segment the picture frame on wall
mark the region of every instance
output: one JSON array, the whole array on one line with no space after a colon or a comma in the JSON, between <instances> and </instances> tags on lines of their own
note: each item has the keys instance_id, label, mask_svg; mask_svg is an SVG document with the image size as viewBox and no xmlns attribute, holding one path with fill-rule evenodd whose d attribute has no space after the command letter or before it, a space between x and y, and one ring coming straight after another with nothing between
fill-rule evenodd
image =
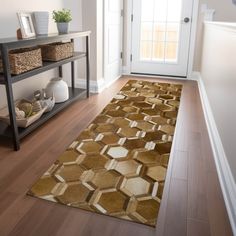
<instances>
[{"instance_id":1,"label":"picture frame on wall","mask_svg":"<svg viewBox=\"0 0 236 236\"><path fill-rule=\"evenodd\" d=\"M20 25L20 27L22 38L26 38L35 37L36 34L35 31L32 19L31 13L23 12L18 12L17 14Z\"/></svg>"}]
</instances>

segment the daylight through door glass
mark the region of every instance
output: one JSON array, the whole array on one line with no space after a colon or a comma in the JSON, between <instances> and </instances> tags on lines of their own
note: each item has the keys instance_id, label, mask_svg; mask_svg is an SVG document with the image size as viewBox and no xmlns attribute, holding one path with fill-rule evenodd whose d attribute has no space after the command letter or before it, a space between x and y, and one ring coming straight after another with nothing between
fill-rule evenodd
<instances>
[{"instance_id":1,"label":"daylight through door glass","mask_svg":"<svg viewBox=\"0 0 236 236\"><path fill-rule=\"evenodd\" d=\"M177 63L178 59L179 38L179 34L181 25L181 20L182 0L142 0L141 24L140 51L140 59L143 60L154 61L168 63Z\"/></svg>"}]
</instances>

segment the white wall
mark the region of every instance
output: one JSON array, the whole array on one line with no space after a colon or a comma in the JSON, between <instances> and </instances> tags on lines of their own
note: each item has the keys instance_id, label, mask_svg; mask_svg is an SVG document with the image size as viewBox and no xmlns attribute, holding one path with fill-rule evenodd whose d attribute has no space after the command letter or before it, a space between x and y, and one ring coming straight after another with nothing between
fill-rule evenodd
<instances>
[{"instance_id":1,"label":"white wall","mask_svg":"<svg viewBox=\"0 0 236 236\"><path fill-rule=\"evenodd\" d=\"M232 0L200 0L199 3L200 3L199 12L199 16L196 42L195 51L194 64L194 68L195 72L200 70L201 60L202 47L203 35L203 25L204 17L202 12L201 11L201 5L203 4L207 4L208 9L215 9L214 20L215 21L236 22L236 5L232 4Z\"/></svg>"},{"instance_id":2,"label":"white wall","mask_svg":"<svg viewBox=\"0 0 236 236\"><path fill-rule=\"evenodd\" d=\"M202 96L202 102L207 124L215 159L218 174L225 202L232 228L233 235L236 235L236 209L235 205L236 199L236 157L235 159L236 149L235 141L236 139L236 128L235 124L236 116L236 108L235 104L236 98L236 68L235 64L236 58L236 24L228 23L206 22L204 25L203 50L202 55L199 86L200 86L200 93Z\"/></svg>"},{"instance_id":3,"label":"white wall","mask_svg":"<svg viewBox=\"0 0 236 236\"><path fill-rule=\"evenodd\" d=\"M82 29L85 31L89 30L92 31L91 36L91 42L90 40L91 46L90 51L91 61L90 59L91 67L91 80L96 81L103 79L103 36L104 32L103 25L103 11L104 5L103 0L82 0L82 20L83 24Z\"/></svg>"},{"instance_id":4,"label":"white wall","mask_svg":"<svg viewBox=\"0 0 236 236\"><path fill-rule=\"evenodd\" d=\"M204 31L203 50L201 66L201 74L203 81L214 117L229 164L236 182L236 160L235 156L236 152L236 147L235 143L236 137L236 128L235 124L236 118L236 108L235 104L236 98L236 68L235 64L236 58L236 24L234 25L234 29L211 25L212 24L207 24Z\"/></svg>"},{"instance_id":5,"label":"white wall","mask_svg":"<svg viewBox=\"0 0 236 236\"><path fill-rule=\"evenodd\" d=\"M61 9L63 6L63 0L52 1L44 0L37 1L27 0L1 0L0 13L0 38L11 37L16 37L16 31L19 26L18 20L16 16L16 12L23 11L36 11L45 10L51 12L55 9ZM49 72L41 74L32 78L19 82L14 84L14 91L15 99L25 97L31 95L33 91L45 87L49 79L56 75L54 71L49 71ZM1 85L0 90L1 97L0 102L0 107L5 106L6 102L5 88ZM50 18L49 31L52 32L56 32L56 26Z\"/></svg>"}]
</instances>

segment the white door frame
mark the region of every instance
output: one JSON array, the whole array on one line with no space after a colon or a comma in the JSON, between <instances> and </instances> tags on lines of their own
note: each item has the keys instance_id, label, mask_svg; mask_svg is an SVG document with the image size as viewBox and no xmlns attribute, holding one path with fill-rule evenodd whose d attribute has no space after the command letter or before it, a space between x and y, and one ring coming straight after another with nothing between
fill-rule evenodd
<instances>
[{"instance_id":1,"label":"white door frame","mask_svg":"<svg viewBox=\"0 0 236 236\"><path fill-rule=\"evenodd\" d=\"M106 75L108 74L106 72L107 68L107 64L108 60L107 55L107 47L104 46L107 44L106 38L107 32L107 24L106 7L107 2L108 1L104 0L103 9L104 14L103 15L104 19L103 20L103 28L104 26L103 36L104 40L103 41L103 56L104 54L103 61L103 70L105 85L106 89L108 87L123 75L122 71L123 73L122 68L122 64L123 60L121 57L121 66L120 68L121 76L110 82ZM124 53L122 52L123 44L123 39L124 31L123 33L124 27L123 28L124 22L124 13L121 18L121 32L120 39L121 49L121 53ZM121 6L123 14L124 12L124 1L121 1L122 5Z\"/></svg>"},{"instance_id":2,"label":"white door frame","mask_svg":"<svg viewBox=\"0 0 236 236\"><path fill-rule=\"evenodd\" d=\"M132 24L131 19L133 8L133 1L136 1L134 0L126 0L127 2L127 8L125 13L126 15L126 21L125 23L127 27L126 29L124 41L126 45L126 50L125 54L126 58L126 65L123 69L123 74L130 75L131 73L131 64L130 57L132 50L132 45L131 47L132 41ZM194 56L196 40L197 29L198 23L198 18L199 0L193 0L193 1L192 24L190 38L189 58L188 65L187 78L191 78L193 72Z\"/></svg>"}]
</instances>

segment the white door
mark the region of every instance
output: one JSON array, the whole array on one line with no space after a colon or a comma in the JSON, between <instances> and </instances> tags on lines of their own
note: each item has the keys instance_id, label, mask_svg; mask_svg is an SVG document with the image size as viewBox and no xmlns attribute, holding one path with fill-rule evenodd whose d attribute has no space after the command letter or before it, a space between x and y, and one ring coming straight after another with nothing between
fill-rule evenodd
<instances>
[{"instance_id":1,"label":"white door","mask_svg":"<svg viewBox=\"0 0 236 236\"><path fill-rule=\"evenodd\" d=\"M136 73L153 74L157 75L176 76L186 77L187 75L191 27L191 23L193 0L133 0L133 13L132 36L132 55L131 72Z\"/></svg>"},{"instance_id":2,"label":"white door","mask_svg":"<svg viewBox=\"0 0 236 236\"><path fill-rule=\"evenodd\" d=\"M105 0L105 28L104 33L105 31L104 47L105 51L104 52L104 67L105 65L104 71L106 84L108 85L120 77L122 72L122 59L121 55L122 49L122 39L123 21L122 16L123 2L122 0Z\"/></svg>"}]
</instances>

